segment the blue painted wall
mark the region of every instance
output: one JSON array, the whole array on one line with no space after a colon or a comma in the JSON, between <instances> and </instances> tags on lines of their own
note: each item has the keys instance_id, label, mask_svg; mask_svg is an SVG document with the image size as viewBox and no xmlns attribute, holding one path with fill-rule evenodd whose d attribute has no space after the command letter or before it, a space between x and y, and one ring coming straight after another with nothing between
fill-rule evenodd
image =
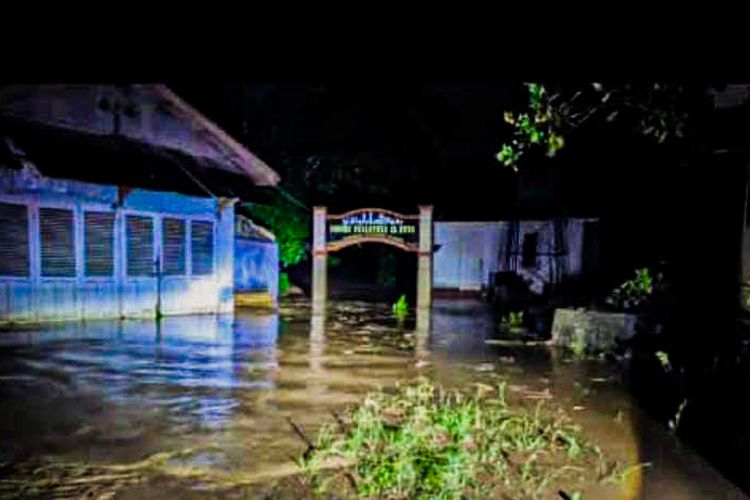
<instances>
[{"instance_id":1,"label":"blue painted wall","mask_svg":"<svg viewBox=\"0 0 750 500\"><path fill-rule=\"evenodd\" d=\"M233 291L234 269L234 208L215 199L136 189L127 193L123 203L118 205L118 189L114 186L106 186L35 176L26 171L0 169L0 202L24 204L29 210L30 277L0 277L0 323L12 321L36 321L131 317L155 317L156 311L158 282L156 277L131 277L126 275L124 261L126 249L125 232L125 216L129 214L147 215L154 219L154 260L161 250L161 219L165 216L183 218L188 225L191 220L213 221L214 227L214 273L208 276L170 276L161 278L161 312L165 315L232 312L234 307ZM56 207L73 210L74 218L76 276L65 278L40 277L39 207ZM110 277L88 277L84 276L83 225L83 212L91 209L115 213L114 260L114 274ZM188 236L187 267L190 261Z\"/></svg>"},{"instance_id":2,"label":"blue painted wall","mask_svg":"<svg viewBox=\"0 0 750 500\"><path fill-rule=\"evenodd\" d=\"M235 244L234 285L237 292L268 291L275 301L278 295L279 263L278 245L274 242L236 237Z\"/></svg>"}]
</instances>

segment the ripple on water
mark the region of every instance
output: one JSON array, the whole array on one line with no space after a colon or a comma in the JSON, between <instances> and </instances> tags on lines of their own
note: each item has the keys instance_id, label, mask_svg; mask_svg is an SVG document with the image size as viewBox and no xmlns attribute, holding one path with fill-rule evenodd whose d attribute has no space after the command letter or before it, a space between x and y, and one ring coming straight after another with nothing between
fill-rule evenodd
<instances>
[{"instance_id":1,"label":"ripple on water","mask_svg":"<svg viewBox=\"0 0 750 500\"><path fill-rule=\"evenodd\" d=\"M492 385L506 379L514 396L533 404L540 400L580 409L573 415L618 457L632 461L660 454L671 439L650 429L647 440L640 434L645 426L607 367L565 363L546 347L522 348L486 345L494 330L492 314L481 302L437 302L433 314L433 330L428 342L413 333L413 324L398 325L387 306L358 302L332 303L325 331L310 333L309 306L282 306L280 315L237 313L232 320L203 317L166 318L161 322L97 322L85 326L67 325L44 330L0 334L0 441L12 445L3 450L3 458L30 459L44 455L82 462L118 462L138 460L148 453L192 449L196 452L182 463L199 470L268 477L287 468L305 447L288 426L290 417L312 435L322 423L332 421L331 412L355 405L367 391L424 375L448 386L480 382ZM663 457L659 468L644 474L645 484L659 484L661 493L678 477L682 488L701 487L720 496L730 489L707 468L705 474L680 474L687 467ZM180 490L180 481L151 490L155 497ZM584 395L579 387L595 386Z\"/></svg>"}]
</instances>

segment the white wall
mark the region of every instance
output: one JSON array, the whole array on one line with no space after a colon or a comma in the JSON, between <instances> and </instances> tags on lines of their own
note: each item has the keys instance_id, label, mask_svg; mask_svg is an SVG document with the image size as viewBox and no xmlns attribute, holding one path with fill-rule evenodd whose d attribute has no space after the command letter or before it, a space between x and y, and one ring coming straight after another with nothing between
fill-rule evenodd
<instances>
[{"instance_id":1,"label":"white wall","mask_svg":"<svg viewBox=\"0 0 750 500\"><path fill-rule=\"evenodd\" d=\"M595 227L587 224L596 219L565 219L561 222L563 253L562 259L549 255L555 251L554 224L551 220L519 221L515 254L509 254L513 225L510 221L487 222L435 222L435 244L440 246L434 257L433 287L463 290L477 290L489 285L489 274L500 271L515 271L536 284L540 291L544 283L558 280L565 276L576 276L582 274L584 232L590 230L595 231ZM531 233L538 233L537 264L530 268L523 268L521 250L524 237Z\"/></svg>"},{"instance_id":2,"label":"white wall","mask_svg":"<svg viewBox=\"0 0 750 500\"><path fill-rule=\"evenodd\" d=\"M22 173L0 168L0 201L25 205L29 211L29 275L24 277L0 277L0 323L11 321L40 321L131 317L155 317L157 296L161 297L162 312L166 315L233 312L234 208L231 204L222 206L219 200L137 189L128 194L122 206L116 206L118 196L117 187L41 178L34 183L27 182ZM156 277L132 277L125 274L126 251L124 217L130 213L150 216L154 222L153 243L155 261L161 248L160 230L162 216L179 217L187 222L198 219L214 223L214 271L211 275L197 276L190 274L190 237L186 235L186 273L180 276L162 276L160 293ZM76 267L75 277L41 277L40 272L39 207L70 208L74 216ZM115 215L114 246L114 273L107 277L88 277L84 275L83 228L83 214L85 210L111 211Z\"/></svg>"},{"instance_id":3,"label":"white wall","mask_svg":"<svg viewBox=\"0 0 750 500\"><path fill-rule=\"evenodd\" d=\"M434 226L435 230L434 243L440 246L434 257L433 288L447 288L463 290L479 290L484 285L488 285L489 273L497 271L498 263L499 246L504 239L503 235L507 230L508 222L436 222Z\"/></svg>"}]
</instances>

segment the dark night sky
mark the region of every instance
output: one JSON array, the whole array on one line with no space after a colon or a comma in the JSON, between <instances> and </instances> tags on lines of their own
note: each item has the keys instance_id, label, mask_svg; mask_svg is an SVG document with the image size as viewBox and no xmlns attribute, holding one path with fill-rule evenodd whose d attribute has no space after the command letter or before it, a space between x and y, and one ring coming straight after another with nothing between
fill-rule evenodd
<instances>
[{"instance_id":1,"label":"dark night sky","mask_svg":"<svg viewBox=\"0 0 750 500\"><path fill-rule=\"evenodd\" d=\"M172 88L187 101L243 143L282 175L283 185L312 203L324 203L336 209L348 209L367 204L375 204L412 212L418 203L434 203L438 217L493 219L503 216L515 200L516 178L496 161L495 155L509 131L502 119L503 111L523 103L525 90L520 83L499 85L423 86L305 85L223 85L197 86L173 84ZM312 193L300 187L303 167L310 158L319 158L322 177L309 179L308 184L323 186L328 179L324 173L334 164L339 171L350 172L350 178L335 180L330 193Z\"/></svg>"}]
</instances>

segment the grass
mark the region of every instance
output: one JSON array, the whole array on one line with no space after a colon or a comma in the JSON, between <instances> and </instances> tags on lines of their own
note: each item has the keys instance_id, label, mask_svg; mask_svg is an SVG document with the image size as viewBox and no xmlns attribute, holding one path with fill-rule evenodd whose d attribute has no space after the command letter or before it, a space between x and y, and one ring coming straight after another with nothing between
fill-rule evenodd
<instances>
[{"instance_id":1,"label":"grass","mask_svg":"<svg viewBox=\"0 0 750 500\"><path fill-rule=\"evenodd\" d=\"M345 495L369 498L558 498L563 497L582 498L579 489L593 480L616 482L623 472L619 464L607 461L598 447L588 442L564 412L548 409L541 403L534 407L522 406L515 407L506 402L504 384L494 387L479 383L473 391L448 391L421 378L419 383L399 386L393 393L378 391L369 394L361 405L320 430L317 441L311 442L301 462L308 485L323 495Z\"/></svg>"}]
</instances>

